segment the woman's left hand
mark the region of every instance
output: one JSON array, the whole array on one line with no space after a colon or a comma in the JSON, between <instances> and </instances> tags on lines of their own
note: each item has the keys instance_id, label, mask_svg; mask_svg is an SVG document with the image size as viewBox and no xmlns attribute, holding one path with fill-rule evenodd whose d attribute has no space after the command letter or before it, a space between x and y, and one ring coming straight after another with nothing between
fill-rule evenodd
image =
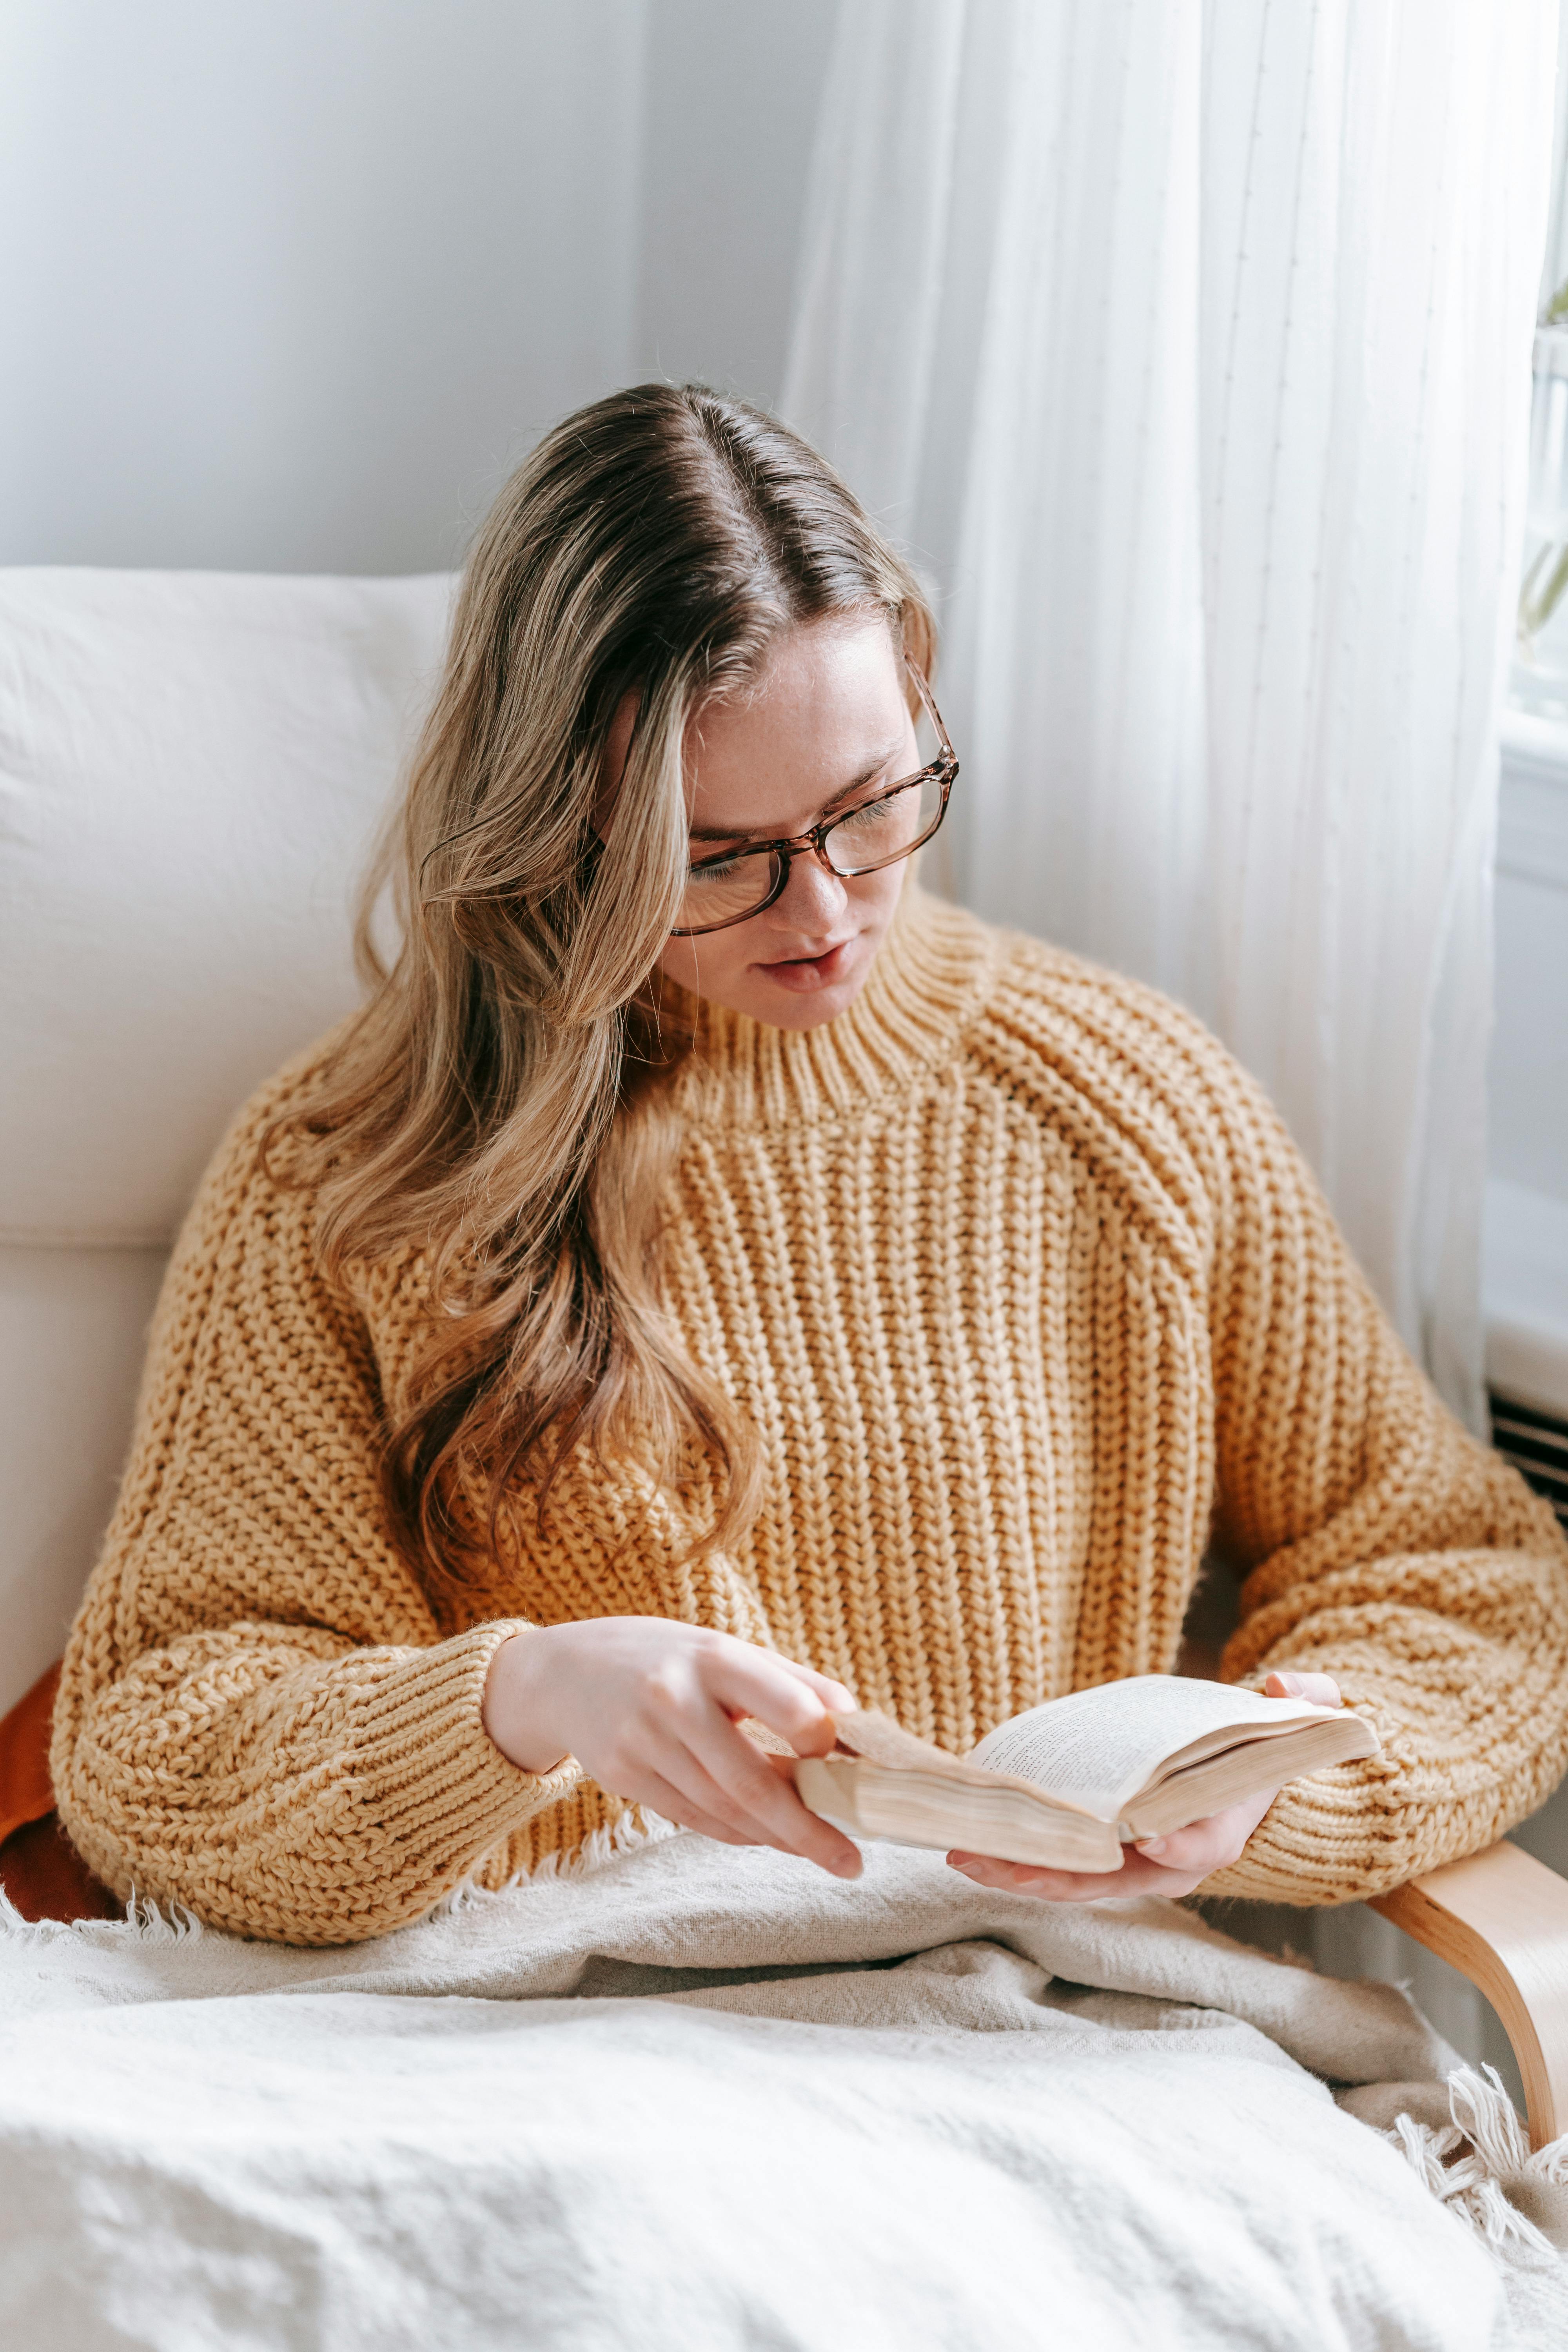
<instances>
[{"instance_id":1,"label":"woman's left hand","mask_svg":"<svg viewBox=\"0 0 1568 2352\"><path fill-rule=\"evenodd\" d=\"M1092 1874L1058 1871L960 1852L948 1854L949 1864L980 1885L1031 1895L1050 1902L1073 1902L1156 1894L1176 1898L1193 1892L1209 1874L1236 1862L1278 1792L1277 1787L1161 1838L1147 1838L1125 1849L1122 1865L1117 1872ZM1337 1684L1326 1675L1269 1674L1263 1691L1266 1696L1306 1700L1334 1707L1343 1703Z\"/></svg>"}]
</instances>

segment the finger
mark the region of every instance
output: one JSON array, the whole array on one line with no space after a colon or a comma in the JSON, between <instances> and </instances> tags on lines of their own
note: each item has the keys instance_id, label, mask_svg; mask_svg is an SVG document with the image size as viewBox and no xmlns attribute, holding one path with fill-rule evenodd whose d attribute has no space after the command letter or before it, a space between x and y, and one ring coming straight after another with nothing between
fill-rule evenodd
<instances>
[{"instance_id":1,"label":"finger","mask_svg":"<svg viewBox=\"0 0 1568 2352\"><path fill-rule=\"evenodd\" d=\"M951 1853L946 1857L950 1866L975 1885L1004 1893L1033 1893L1047 1900L1060 1901L1081 1899L1080 1889L1086 1882L1085 1875L1012 1864L997 1858Z\"/></svg>"},{"instance_id":2,"label":"finger","mask_svg":"<svg viewBox=\"0 0 1568 2352\"><path fill-rule=\"evenodd\" d=\"M1033 1865L1006 1864L991 1857L949 1854L948 1863L975 1884L1049 1902L1087 1902L1125 1898L1152 1892L1173 1899L1190 1892L1200 1881L1197 1874L1165 1870L1128 1849L1121 1871L1103 1874L1081 1874L1051 1870Z\"/></svg>"},{"instance_id":3,"label":"finger","mask_svg":"<svg viewBox=\"0 0 1568 2352\"><path fill-rule=\"evenodd\" d=\"M820 1698L829 1712L836 1716L857 1711L858 1704L853 1693L845 1684L793 1660L782 1659L777 1662L786 1671L799 1679Z\"/></svg>"},{"instance_id":4,"label":"finger","mask_svg":"<svg viewBox=\"0 0 1568 2352\"><path fill-rule=\"evenodd\" d=\"M639 1774L637 1792L626 1800L650 1810L681 1826L694 1830L716 1841L737 1846L750 1843L716 1816L710 1815L657 1771L648 1770Z\"/></svg>"},{"instance_id":5,"label":"finger","mask_svg":"<svg viewBox=\"0 0 1568 2352\"><path fill-rule=\"evenodd\" d=\"M611 1792L626 1801L648 1809L682 1827L693 1829L719 1842L741 1846L757 1842L736 1830L717 1812L703 1806L699 1798L676 1777L666 1775L650 1764L639 1761L637 1767L616 1777Z\"/></svg>"},{"instance_id":6,"label":"finger","mask_svg":"<svg viewBox=\"0 0 1568 2352\"><path fill-rule=\"evenodd\" d=\"M688 1745L717 1793L723 1818L740 1818L754 1824L759 1840L777 1843L842 1877L858 1876L862 1866L858 1850L847 1837L804 1806L792 1781L772 1769L768 1758L735 1728L721 1708L714 1707L707 1720L684 1728ZM704 1790L703 1802L713 1802Z\"/></svg>"},{"instance_id":7,"label":"finger","mask_svg":"<svg viewBox=\"0 0 1568 2352\"><path fill-rule=\"evenodd\" d=\"M687 1811L698 1810L724 1825L736 1842L769 1846L781 1851L790 1850L771 1825L718 1782L680 1736L654 1733L649 1739L652 1760L663 1781L676 1791Z\"/></svg>"},{"instance_id":8,"label":"finger","mask_svg":"<svg viewBox=\"0 0 1568 2352\"><path fill-rule=\"evenodd\" d=\"M1279 1793L1279 1784L1257 1791L1246 1801L1163 1835L1139 1839L1136 1850L1146 1857L1166 1868L1196 1872L1200 1876L1226 1866L1237 1859Z\"/></svg>"},{"instance_id":9,"label":"finger","mask_svg":"<svg viewBox=\"0 0 1568 2352\"><path fill-rule=\"evenodd\" d=\"M1236 1859L1246 1835L1223 1817L1212 1818L1164 1835L1137 1841L1136 1851L1146 1859L1168 1870L1193 1872L1204 1876Z\"/></svg>"},{"instance_id":10,"label":"finger","mask_svg":"<svg viewBox=\"0 0 1568 2352\"><path fill-rule=\"evenodd\" d=\"M835 1744L837 1730L825 1692L835 1692L842 1712L854 1705L844 1686L775 1657L753 1645L731 1639L704 1656L698 1665L702 1688L728 1717L750 1714L787 1741L797 1754L824 1753Z\"/></svg>"},{"instance_id":11,"label":"finger","mask_svg":"<svg viewBox=\"0 0 1568 2352\"><path fill-rule=\"evenodd\" d=\"M974 1883L1006 1892L1026 1892L1048 1900L1083 1900L1122 1892L1127 1865L1113 1873L1077 1873L1009 1862L997 1857L973 1854L961 1850L948 1853L948 1864Z\"/></svg>"},{"instance_id":12,"label":"finger","mask_svg":"<svg viewBox=\"0 0 1568 2352\"><path fill-rule=\"evenodd\" d=\"M708 1720L682 1726L680 1736L666 1732L659 1739L654 1754L666 1777L682 1789L689 1800L725 1822L749 1842L795 1853L844 1878L858 1877L863 1867L858 1851L847 1837L803 1806L794 1787L772 1769L772 1760L734 1727L721 1707L710 1707Z\"/></svg>"},{"instance_id":13,"label":"finger","mask_svg":"<svg viewBox=\"0 0 1568 2352\"><path fill-rule=\"evenodd\" d=\"M1342 1696L1336 1681L1323 1673L1271 1672L1267 1678L1263 1695L1271 1697L1302 1700L1331 1707L1342 1706Z\"/></svg>"},{"instance_id":14,"label":"finger","mask_svg":"<svg viewBox=\"0 0 1568 2352\"><path fill-rule=\"evenodd\" d=\"M850 1839L802 1803L785 1759L770 1759L735 1733L721 1715L692 1739L697 1757L730 1803L744 1808L745 1816L757 1824L759 1834L843 1877L859 1876L863 1866L858 1850Z\"/></svg>"}]
</instances>

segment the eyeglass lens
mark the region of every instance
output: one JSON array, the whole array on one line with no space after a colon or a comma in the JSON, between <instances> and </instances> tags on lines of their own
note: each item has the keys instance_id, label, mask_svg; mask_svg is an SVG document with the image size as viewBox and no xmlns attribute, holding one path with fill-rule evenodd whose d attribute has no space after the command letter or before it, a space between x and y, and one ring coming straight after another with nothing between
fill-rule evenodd
<instances>
[{"instance_id":1,"label":"eyeglass lens","mask_svg":"<svg viewBox=\"0 0 1568 2352\"><path fill-rule=\"evenodd\" d=\"M933 832L942 814L942 789L938 778L924 773L903 787L850 811L834 824L823 837L824 855L835 871L847 877L874 871L909 856ZM682 931L717 928L742 919L768 903L778 879L779 861L775 852L752 852L694 868L689 876L678 924Z\"/></svg>"}]
</instances>

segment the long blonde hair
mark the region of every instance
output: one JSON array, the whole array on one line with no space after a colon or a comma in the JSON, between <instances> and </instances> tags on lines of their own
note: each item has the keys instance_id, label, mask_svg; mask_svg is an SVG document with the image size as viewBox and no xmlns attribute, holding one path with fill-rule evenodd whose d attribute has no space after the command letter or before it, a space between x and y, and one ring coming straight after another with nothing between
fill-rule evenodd
<instances>
[{"instance_id":1,"label":"long blonde hair","mask_svg":"<svg viewBox=\"0 0 1568 2352\"><path fill-rule=\"evenodd\" d=\"M657 1211L680 1141L666 1082L684 1043L660 1018L648 983L676 919L689 856L681 749L695 709L752 681L781 630L832 614L879 609L916 662L930 668L933 625L917 583L829 467L795 434L757 409L696 386L647 384L608 396L569 417L542 441L501 493L470 551L439 690L413 759L401 807L364 888L356 941L369 998L292 1132L306 1147L288 1156L318 1188L318 1245L327 1269L422 1254L435 1313L398 1421L386 1429L382 1479L393 1532L433 1594L486 1581L503 1493L521 1466L538 1477L540 1515L561 1462L579 1442L636 1457L658 1485L673 1486L694 1437L715 1467L718 1501L703 1543L731 1543L755 1511L755 1440L726 1395L688 1359L658 1308ZM610 728L628 692L637 714L606 838L595 827ZM389 966L375 953L371 917L390 883L402 941Z\"/></svg>"}]
</instances>

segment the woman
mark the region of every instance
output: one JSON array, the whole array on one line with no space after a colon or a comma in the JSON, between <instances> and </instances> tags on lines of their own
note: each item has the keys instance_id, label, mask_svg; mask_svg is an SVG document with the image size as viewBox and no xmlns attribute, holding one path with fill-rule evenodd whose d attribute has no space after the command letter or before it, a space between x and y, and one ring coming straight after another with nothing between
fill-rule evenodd
<instances>
[{"instance_id":1,"label":"woman","mask_svg":"<svg viewBox=\"0 0 1568 2352\"><path fill-rule=\"evenodd\" d=\"M1143 1848L1104 1881L953 1856L975 1876L1058 1898L1195 1886L1307 1904L1351 1899L1488 1842L1545 1797L1568 1754L1568 1552L1545 1506L1449 1419L1386 1327L1276 1117L1211 1037L1159 996L921 897L908 860L941 821L956 769L929 695L933 629L917 584L827 467L780 425L700 390L646 386L595 404L549 436L502 495L471 555L445 674L389 851L405 936L390 971L369 953L366 1008L260 1091L217 1152L170 1266L120 1507L72 1634L56 1718L52 1768L67 1827L99 1875L242 1932L310 1944L367 1937L416 1916L469 1873L490 1885L647 1808L718 1839L774 1844L849 1876L859 1861L736 1727L751 1715L804 1752L822 1751L849 1696L958 1750L1020 1707L1107 1677L1170 1668L1206 1545L1247 1572L1226 1671L1278 1692L1343 1693L1377 1719L1386 1751Z\"/></svg>"}]
</instances>

